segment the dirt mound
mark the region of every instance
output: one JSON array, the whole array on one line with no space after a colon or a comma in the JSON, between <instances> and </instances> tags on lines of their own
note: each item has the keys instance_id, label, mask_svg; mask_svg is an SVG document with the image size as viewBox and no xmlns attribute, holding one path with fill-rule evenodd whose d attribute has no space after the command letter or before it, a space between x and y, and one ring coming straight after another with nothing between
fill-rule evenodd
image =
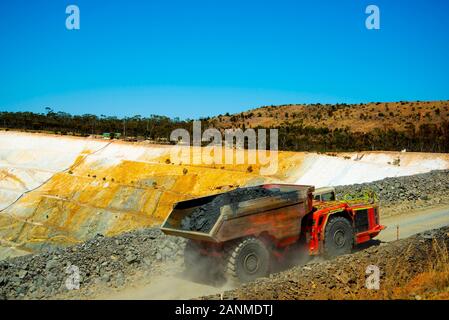
<instances>
[{"instance_id":1,"label":"dirt mound","mask_svg":"<svg viewBox=\"0 0 449 320\"><path fill-rule=\"evenodd\" d=\"M374 246L351 255L347 255L328 261L295 267L287 271L272 275L268 278L264 278L224 293L223 297L216 295L204 297L203 299L247 299L251 300L280 299L346 299L395 298L395 288L399 288L419 274L426 271L431 264L443 260L447 265L447 251L449 247L449 227L440 229L416 235L410 238L382 245ZM367 267L372 265L377 266L380 271L380 290L370 290L366 289ZM415 294L412 290L406 298L415 298Z\"/></svg>"},{"instance_id":2,"label":"dirt mound","mask_svg":"<svg viewBox=\"0 0 449 320\"><path fill-rule=\"evenodd\" d=\"M210 231L220 215L220 208L226 205L236 206L239 202L275 195L280 195L280 191L276 189L271 190L260 187L252 187L250 188L239 188L226 193L221 194L216 197L210 202L202 206L195 209L190 215L185 217L181 222L181 226L182 230L197 231L208 233Z\"/></svg>"}]
</instances>

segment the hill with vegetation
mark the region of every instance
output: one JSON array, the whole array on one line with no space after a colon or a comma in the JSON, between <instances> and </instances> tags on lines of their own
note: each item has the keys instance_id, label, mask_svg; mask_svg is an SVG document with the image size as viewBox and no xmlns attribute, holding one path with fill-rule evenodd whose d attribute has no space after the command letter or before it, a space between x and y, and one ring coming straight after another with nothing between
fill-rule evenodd
<instances>
[{"instance_id":1,"label":"hill with vegetation","mask_svg":"<svg viewBox=\"0 0 449 320\"><path fill-rule=\"evenodd\" d=\"M449 152L449 101L406 102L396 102L357 104L324 104L266 106L236 114L227 114L208 119L209 123L215 127L222 128L275 128L279 129L279 146L281 150L304 151L343 151L372 150L399 150L406 149L410 151L433 152Z\"/></svg>"},{"instance_id":2,"label":"hill with vegetation","mask_svg":"<svg viewBox=\"0 0 449 320\"><path fill-rule=\"evenodd\" d=\"M213 123L224 128L245 126L246 128L263 127L296 126L311 127L325 127L331 130L348 128L352 132L368 132L377 128L385 130L391 129L400 130L410 130L418 125L438 125L449 118L449 101L405 102L395 102L359 104L311 104L307 105L301 104L294 104L275 106L266 106L233 115L227 114L212 118Z\"/></svg>"},{"instance_id":3,"label":"hill with vegetation","mask_svg":"<svg viewBox=\"0 0 449 320\"><path fill-rule=\"evenodd\" d=\"M229 129L265 128L279 129L279 150L298 151L316 151L320 152L339 151L381 150L392 151L403 150L425 152L449 152L449 101L418 101L416 102L394 102L359 104L324 104L266 106L236 114L228 114L202 119L203 128L214 127L222 130ZM105 133L113 133L107 137L131 140L148 140L167 143L173 129L182 128L192 131L192 120L183 120L154 115L145 118L139 115L127 118L122 118L92 115L72 115L47 108L46 113L17 112L0 112L0 126L7 130L35 131L78 136L101 135Z\"/></svg>"}]
</instances>

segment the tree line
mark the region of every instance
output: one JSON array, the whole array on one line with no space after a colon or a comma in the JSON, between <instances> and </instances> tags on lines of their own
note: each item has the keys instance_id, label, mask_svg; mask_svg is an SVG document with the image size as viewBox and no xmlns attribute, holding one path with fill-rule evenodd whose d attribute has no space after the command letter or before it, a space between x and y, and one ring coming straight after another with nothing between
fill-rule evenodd
<instances>
[{"instance_id":1,"label":"tree line","mask_svg":"<svg viewBox=\"0 0 449 320\"><path fill-rule=\"evenodd\" d=\"M421 124L416 129L414 125L409 125L406 130L386 129L377 128L369 132L353 132L348 128L339 128L331 130L326 127L308 127L289 125L278 127L279 133L279 149L293 151L316 151L320 152L335 151L365 151L372 150L397 151L404 150L418 152L424 152L449 153L449 122L445 121L439 124Z\"/></svg>"},{"instance_id":2,"label":"tree line","mask_svg":"<svg viewBox=\"0 0 449 320\"><path fill-rule=\"evenodd\" d=\"M98 116L93 114L73 115L63 112L55 112L47 107L47 113L17 112L0 112L0 127L7 129L39 131L49 132L64 135L88 136L93 135L101 135L104 133L110 133L112 137L120 135L124 138L142 138L154 140L164 139L168 139L172 131L177 128L183 128L187 129L190 125L191 120L182 121L176 118L172 119L168 117L156 115L145 117L138 115L131 117L121 118L102 115Z\"/></svg>"},{"instance_id":3,"label":"tree line","mask_svg":"<svg viewBox=\"0 0 449 320\"><path fill-rule=\"evenodd\" d=\"M313 127L294 124L285 124L271 128L278 129L279 149L287 151L315 151L319 152L336 151L358 151L375 150L396 151L401 150L425 152L449 152L449 121L444 121L439 124L423 124L416 126L410 123L405 130L399 131L395 129L381 129L377 128L367 133L354 132L347 128L339 128L332 130L326 127ZM55 112L48 107L45 113L19 112L0 112L0 127L13 130L27 130L49 132L64 135L74 135L79 136L100 135L104 133L112 133L111 138L113 138L115 133L120 133L121 138L146 139L157 141L169 141L171 132L176 129L182 128L192 132L192 119L183 120L155 115L147 117L136 116L124 118L110 117L102 115L98 116L93 114L73 115L62 112ZM212 119L201 119L203 123L203 130L212 123Z\"/></svg>"}]
</instances>

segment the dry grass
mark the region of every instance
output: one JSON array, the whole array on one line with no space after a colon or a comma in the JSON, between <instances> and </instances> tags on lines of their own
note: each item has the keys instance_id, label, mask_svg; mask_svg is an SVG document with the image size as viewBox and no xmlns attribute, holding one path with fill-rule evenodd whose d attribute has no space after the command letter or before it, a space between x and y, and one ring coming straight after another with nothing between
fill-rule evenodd
<instances>
[{"instance_id":1,"label":"dry grass","mask_svg":"<svg viewBox=\"0 0 449 320\"><path fill-rule=\"evenodd\" d=\"M424 272L420 273L414 277L406 284L402 287L397 289L395 293L396 294L394 298L405 298L408 296L412 296L416 299L449 299L449 255L447 246L442 245L434 240L432 250L434 259L429 261L428 266Z\"/></svg>"},{"instance_id":2,"label":"dry grass","mask_svg":"<svg viewBox=\"0 0 449 320\"><path fill-rule=\"evenodd\" d=\"M405 267L403 261L397 260L387 268L384 280L382 282L381 290L361 298L380 299L449 299L449 256L448 249L445 245L434 240L432 244L432 248L429 254L429 260L425 265L423 270L418 271L418 273L410 278L410 269L413 265ZM410 246L406 255L412 254Z\"/></svg>"},{"instance_id":3,"label":"dry grass","mask_svg":"<svg viewBox=\"0 0 449 320\"><path fill-rule=\"evenodd\" d=\"M449 254L448 249L445 245L434 240L428 255L429 257L427 262L423 264L404 261L403 257L412 257L414 253L413 246L409 246L401 257L394 257L384 266L385 270L381 276L380 290L368 290L364 288L360 289L364 284L358 285L359 289L333 290L327 293L323 293L322 299L343 300L408 300L412 299L425 300L449 300Z\"/></svg>"}]
</instances>

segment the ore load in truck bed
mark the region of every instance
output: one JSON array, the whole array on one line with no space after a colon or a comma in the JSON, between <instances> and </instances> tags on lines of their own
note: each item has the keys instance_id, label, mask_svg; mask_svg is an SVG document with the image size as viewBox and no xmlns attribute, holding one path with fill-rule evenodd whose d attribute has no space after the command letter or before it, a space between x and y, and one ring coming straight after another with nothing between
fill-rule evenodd
<instances>
[{"instance_id":1,"label":"ore load in truck bed","mask_svg":"<svg viewBox=\"0 0 449 320\"><path fill-rule=\"evenodd\" d=\"M277 239L296 236L300 233L301 220L312 208L312 195L314 190L314 186L309 186L282 184L265 184L257 186L238 189L225 193L212 195L183 201L177 203L162 225L161 230L166 234L178 236L197 241L202 241L220 243L243 237L252 234L260 234L265 233Z\"/></svg>"},{"instance_id":2,"label":"ore load in truck bed","mask_svg":"<svg viewBox=\"0 0 449 320\"><path fill-rule=\"evenodd\" d=\"M262 187L253 187L251 188L239 188L219 195L210 202L203 205L195 209L190 215L183 218L181 222L181 229L191 231L197 231L207 233L212 229L220 214L220 208L226 205L237 206L239 202L265 197L282 195L282 192L278 189L266 189Z\"/></svg>"}]
</instances>

